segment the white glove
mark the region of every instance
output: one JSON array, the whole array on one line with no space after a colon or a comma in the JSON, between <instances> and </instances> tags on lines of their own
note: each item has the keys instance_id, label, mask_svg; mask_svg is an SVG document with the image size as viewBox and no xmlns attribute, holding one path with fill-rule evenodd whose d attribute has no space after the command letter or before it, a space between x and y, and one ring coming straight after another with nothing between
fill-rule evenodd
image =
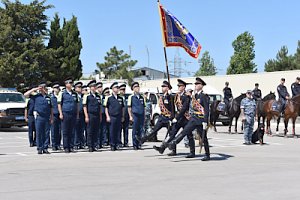
<instances>
[{"instance_id":1,"label":"white glove","mask_svg":"<svg viewBox=\"0 0 300 200\"><path fill-rule=\"evenodd\" d=\"M173 124L177 122L176 118L175 117L172 121Z\"/></svg>"},{"instance_id":2,"label":"white glove","mask_svg":"<svg viewBox=\"0 0 300 200\"><path fill-rule=\"evenodd\" d=\"M203 125L203 129L206 129L207 128L207 124L208 123L204 122L201 124Z\"/></svg>"}]
</instances>

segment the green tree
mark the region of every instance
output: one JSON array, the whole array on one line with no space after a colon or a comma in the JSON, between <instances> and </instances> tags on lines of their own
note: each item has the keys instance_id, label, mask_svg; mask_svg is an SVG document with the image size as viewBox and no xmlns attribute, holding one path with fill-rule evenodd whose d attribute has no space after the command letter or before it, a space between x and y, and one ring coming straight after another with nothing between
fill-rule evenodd
<instances>
[{"instance_id":1,"label":"green tree","mask_svg":"<svg viewBox=\"0 0 300 200\"><path fill-rule=\"evenodd\" d=\"M18 87L21 82L27 85L35 83L45 77L49 60L49 52L51 51L45 48L44 41L47 35L47 17L44 13L46 10L52 7L51 5L45 5L45 0L41 1L35 0L26 5L17 0L15 2L11 2L8 0L2 0L3 7L0 7L0 83L2 87Z\"/></svg>"},{"instance_id":2,"label":"green tree","mask_svg":"<svg viewBox=\"0 0 300 200\"><path fill-rule=\"evenodd\" d=\"M244 32L238 36L236 40L233 41L232 45L234 50L234 54L231 58L229 67L227 69L227 74L238 74L249 73L253 73L257 72L256 64L253 61L255 57L255 53L254 48L255 45L254 38L249 32Z\"/></svg>"},{"instance_id":3,"label":"green tree","mask_svg":"<svg viewBox=\"0 0 300 200\"><path fill-rule=\"evenodd\" d=\"M96 63L98 68L97 73L102 72L105 74L105 78L112 79L127 79L130 85L133 80L134 76L134 71L133 73L132 69L135 65L137 62L137 60L131 60L131 59L130 55L129 55L122 50L118 50L115 46L110 49L110 50L104 58L105 62L103 63Z\"/></svg>"},{"instance_id":4,"label":"green tree","mask_svg":"<svg viewBox=\"0 0 300 200\"><path fill-rule=\"evenodd\" d=\"M201 59L199 59L200 68L199 69L195 74L195 76L207 76L216 75L217 72L216 71L217 69L214 64L214 59L210 56L208 51L205 51L202 56Z\"/></svg>"},{"instance_id":5,"label":"green tree","mask_svg":"<svg viewBox=\"0 0 300 200\"><path fill-rule=\"evenodd\" d=\"M288 48L285 46L283 46L278 52L276 56L276 59L272 59L268 60L265 64L265 71L269 72L276 71L292 70L297 69L296 62L295 63L296 57L295 55L295 57L292 55L288 55Z\"/></svg>"},{"instance_id":6,"label":"green tree","mask_svg":"<svg viewBox=\"0 0 300 200\"><path fill-rule=\"evenodd\" d=\"M295 56L294 62L295 60L296 69L300 69L300 41L299 39L297 48L294 58Z\"/></svg>"}]
</instances>

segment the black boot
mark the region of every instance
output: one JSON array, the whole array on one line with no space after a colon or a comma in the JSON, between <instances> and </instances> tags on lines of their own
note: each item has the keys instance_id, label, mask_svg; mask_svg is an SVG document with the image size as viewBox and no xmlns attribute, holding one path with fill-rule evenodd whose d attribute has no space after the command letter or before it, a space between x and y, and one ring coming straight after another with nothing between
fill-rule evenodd
<instances>
[{"instance_id":1,"label":"black boot","mask_svg":"<svg viewBox=\"0 0 300 200\"><path fill-rule=\"evenodd\" d=\"M136 140L141 144L145 143L146 142L148 138L146 134L145 136L141 137L140 136L136 136Z\"/></svg>"},{"instance_id":2,"label":"black boot","mask_svg":"<svg viewBox=\"0 0 300 200\"><path fill-rule=\"evenodd\" d=\"M185 157L188 158L194 158L195 156L195 141L193 140L191 141L189 141L190 151L190 153Z\"/></svg>"},{"instance_id":3,"label":"black boot","mask_svg":"<svg viewBox=\"0 0 300 200\"><path fill-rule=\"evenodd\" d=\"M168 147L170 151L171 149L171 151L175 149L176 149L176 145L187 135L183 134L182 133L182 132L176 136L169 144L168 142Z\"/></svg>"},{"instance_id":4,"label":"black boot","mask_svg":"<svg viewBox=\"0 0 300 200\"><path fill-rule=\"evenodd\" d=\"M210 155L208 154L206 154L204 158L201 159L201 161L209 161L210 159Z\"/></svg>"},{"instance_id":5,"label":"black boot","mask_svg":"<svg viewBox=\"0 0 300 200\"><path fill-rule=\"evenodd\" d=\"M165 142L163 142L160 147L158 147L154 145L153 148L154 149L160 153L161 154L163 154L167 146Z\"/></svg>"},{"instance_id":6,"label":"black boot","mask_svg":"<svg viewBox=\"0 0 300 200\"><path fill-rule=\"evenodd\" d=\"M168 156L176 156L177 155L176 150L176 146L175 149L172 150L171 153L168 154Z\"/></svg>"}]
</instances>

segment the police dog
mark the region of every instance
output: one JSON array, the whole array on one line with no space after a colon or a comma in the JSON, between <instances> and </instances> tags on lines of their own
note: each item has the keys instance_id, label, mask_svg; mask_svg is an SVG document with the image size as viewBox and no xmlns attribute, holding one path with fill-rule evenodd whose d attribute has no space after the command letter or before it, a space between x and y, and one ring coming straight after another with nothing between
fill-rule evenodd
<instances>
[{"instance_id":1,"label":"police dog","mask_svg":"<svg viewBox=\"0 0 300 200\"><path fill-rule=\"evenodd\" d=\"M254 143L254 144L258 141L259 141L261 146L262 145L264 144L263 140L265 129L264 124L260 123L258 127L254 133L253 131L252 138L252 143Z\"/></svg>"}]
</instances>

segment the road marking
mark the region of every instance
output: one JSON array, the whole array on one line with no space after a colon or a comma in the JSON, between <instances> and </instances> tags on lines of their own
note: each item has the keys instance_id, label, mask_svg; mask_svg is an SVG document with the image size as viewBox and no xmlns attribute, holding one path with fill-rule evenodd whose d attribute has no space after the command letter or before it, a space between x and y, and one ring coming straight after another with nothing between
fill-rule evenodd
<instances>
[{"instance_id":1,"label":"road marking","mask_svg":"<svg viewBox=\"0 0 300 200\"><path fill-rule=\"evenodd\" d=\"M16 155L25 156L29 156L23 153L16 153Z\"/></svg>"}]
</instances>

